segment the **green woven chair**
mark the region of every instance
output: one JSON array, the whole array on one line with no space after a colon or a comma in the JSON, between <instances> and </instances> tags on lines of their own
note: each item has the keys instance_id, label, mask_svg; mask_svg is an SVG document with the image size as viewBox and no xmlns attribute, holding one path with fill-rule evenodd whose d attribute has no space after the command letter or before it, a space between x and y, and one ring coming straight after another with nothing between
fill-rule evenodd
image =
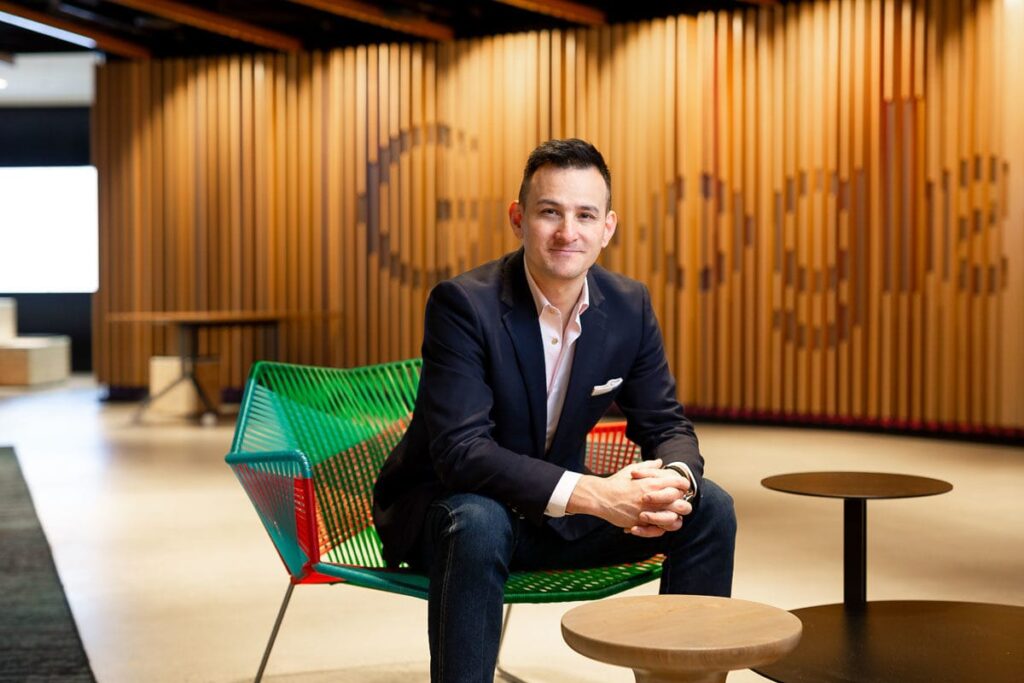
<instances>
[{"instance_id":1,"label":"green woven chair","mask_svg":"<svg viewBox=\"0 0 1024 683\"><path fill-rule=\"evenodd\" d=\"M373 366L345 369L262 362L253 366L247 385L231 449L226 459L248 494L289 573L290 581L255 678L260 682L294 587L299 584L342 583L427 599L428 577L407 569L386 570L371 514L373 484L385 459L406 430L414 405L421 363L418 359ZM590 569L514 572L506 583L504 633L512 604L591 600L615 594L659 577L663 557L657 556L642 562ZM624 424L599 425L588 436L587 466L596 474L611 473L638 459L639 448L625 437ZM499 667L498 673L512 680L519 680Z\"/></svg>"}]
</instances>

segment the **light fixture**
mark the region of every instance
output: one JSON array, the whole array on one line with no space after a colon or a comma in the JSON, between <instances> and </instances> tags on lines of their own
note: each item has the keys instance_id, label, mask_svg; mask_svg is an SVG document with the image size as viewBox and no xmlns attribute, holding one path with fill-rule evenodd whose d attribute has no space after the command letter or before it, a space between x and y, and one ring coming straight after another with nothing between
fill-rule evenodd
<instances>
[{"instance_id":1,"label":"light fixture","mask_svg":"<svg viewBox=\"0 0 1024 683\"><path fill-rule=\"evenodd\" d=\"M8 86L8 82L5 78L0 78L0 90L5 90Z\"/></svg>"},{"instance_id":2,"label":"light fixture","mask_svg":"<svg viewBox=\"0 0 1024 683\"><path fill-rule=\"evenodd\" d=\"M84 47L88 49L96 49L96 40L78 34L4 12L0 11L0 22L6 23L21 28Z\"/></svg>"}]
</instances>

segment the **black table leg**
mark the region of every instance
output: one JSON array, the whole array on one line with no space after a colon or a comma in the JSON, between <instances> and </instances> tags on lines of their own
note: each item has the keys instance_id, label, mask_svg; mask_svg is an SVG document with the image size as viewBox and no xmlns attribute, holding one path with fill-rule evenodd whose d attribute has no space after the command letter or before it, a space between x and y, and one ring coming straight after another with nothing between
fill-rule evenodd
<instances>
[{"instance_id":1,"label":"black table leg","mask_svg":"<svg viewBox=\"0 0 1024 683\"><path fill-rule=\"evenodd\" d=\"M844 499L844 602L848 605L862 605L866 603L866 499Z\"/></svg>"},{"instance_id":2,"label":"black table leg","mask_svg":"<svg viewBox=\"0 0 1024 683\"><path fill-rule=\"evenodd\" d=\"M205 409L204 414L216 415L217 411L213 403L207 395L198 380L196 372L199 356L199 325L187 323L179 323L179 352L182 365L183 379L187 379L192 385Z\"/></svg>"},{"instance_id":3,"label":"black table leg","mask_svg":"<svg viewBox=\"0 0 1024 683\"><path fill-rule=\"evenodd\" d=\"M216 415L217 411L214 405L201 386L196 375L196 368L198 360L199 338L199 325L187 323L178 323L178 351L181 368L180 376L173 382L154 395L147 396L140 404L133 417L133 423L137 424L141 422L141 418L146 409L154 402L171 391L179 384L183 382L191 384L198 396L207 414L212 414Z\"/></svg>"}]
</instances>

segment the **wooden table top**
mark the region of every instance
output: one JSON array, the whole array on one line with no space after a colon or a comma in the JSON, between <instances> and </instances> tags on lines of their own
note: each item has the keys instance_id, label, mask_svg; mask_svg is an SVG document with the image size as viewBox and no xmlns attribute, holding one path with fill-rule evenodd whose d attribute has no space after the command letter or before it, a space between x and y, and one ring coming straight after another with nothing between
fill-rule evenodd
<instances>
[{"instance_id":1,"label":"wooden table top","mask_svg":"<svg viewBox=\"0 0 1024 683\"><path fill-rule=\"evenodd\" d=\"M113 323L154 323L166 325L177 323L187 325L221 325L255 323L275 323L287 317L286 313L281 312L250 310L140 310L107 314L106 319Z\"/></svg>"},{"instance_id":2,"label":"wooden table top","mask_svg":"<svg viewBox=\"0 0 1024 683\"><path fill-rule=\"evenodd\" d=\"M682 595L650 595L612 598L586 603L567 612L562 618L562 635L572 649L592 659L635 669L721 672L752 667L774 661L794 648L800 639L802 628L800 620L784 610L759 603L735 599Z\"/></svg>"},{"instance_id":3,"label":"wooden table top","mask_svg":"<svg viewBox=\"0 0 1024 683\"><path fill-rule=\"evenodd\" d=\"M942 480L912 475L868 472L835 471L831 472L808 472L777 475L762 479L761 484L765 487L777 491L799 495L851 499L890 499L928 496L942 494L952 490L952 484Z\"/></svg>"}]
</instances>

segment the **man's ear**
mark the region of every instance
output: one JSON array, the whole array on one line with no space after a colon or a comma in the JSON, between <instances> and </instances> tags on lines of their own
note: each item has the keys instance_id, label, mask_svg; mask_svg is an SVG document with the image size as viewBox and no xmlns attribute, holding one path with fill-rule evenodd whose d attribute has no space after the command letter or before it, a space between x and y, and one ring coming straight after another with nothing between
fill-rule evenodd
<instances>
[{"instance_id":1,"label":"man's ear","mask_svg":"<svg viewBox=\"0 0 1024 683\"><path fill-rule=\"evenodd\" d=\"M607 246L615 233L617 225L617 215L614 210L609 210L606 215L602 243L602 248Z\"/></svg>"},{"instance_id":2,"label":"man's ear","mask_svg":"<svg viewBox=\"0 0 1024 683\"><path fill-rule=\"evenodd\" d=\"M523 218L522 208L517 200L513 200L510 204L508 210L509 220L513 231L518 239L522 240L523 236L522 220Z\"/></svg>"}]
</instances>

